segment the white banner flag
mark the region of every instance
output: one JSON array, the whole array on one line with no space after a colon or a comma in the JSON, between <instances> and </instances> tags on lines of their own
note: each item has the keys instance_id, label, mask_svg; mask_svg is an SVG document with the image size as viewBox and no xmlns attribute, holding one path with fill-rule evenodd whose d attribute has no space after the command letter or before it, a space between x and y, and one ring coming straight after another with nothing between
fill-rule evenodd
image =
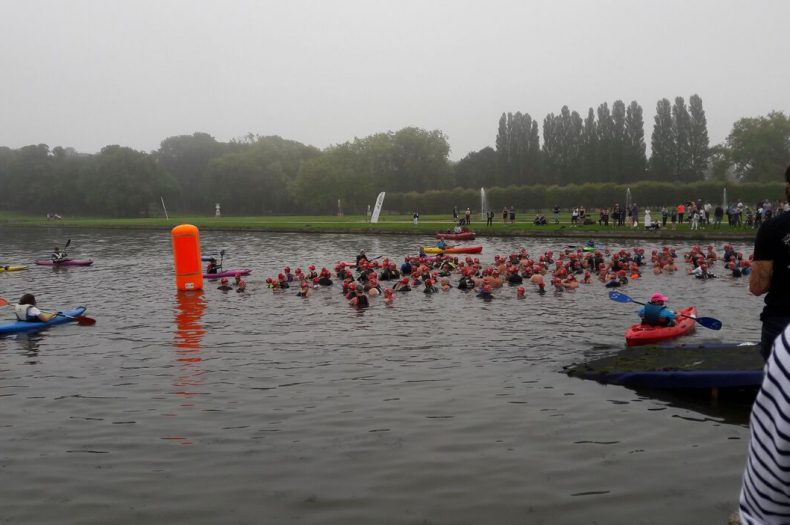
<instances>
[{"instance_id":1,"label":"white banner flag","mask_svg":"<svg viewBox=\"0 0 790 525\"><path fill-rule=\"evenodd\" d=\"M383 202L385 196L385 192L382 192L378 195L373 212L370 219L370 223L378 223L380 213L382 208Z\"/></svg>"}]
</instances>

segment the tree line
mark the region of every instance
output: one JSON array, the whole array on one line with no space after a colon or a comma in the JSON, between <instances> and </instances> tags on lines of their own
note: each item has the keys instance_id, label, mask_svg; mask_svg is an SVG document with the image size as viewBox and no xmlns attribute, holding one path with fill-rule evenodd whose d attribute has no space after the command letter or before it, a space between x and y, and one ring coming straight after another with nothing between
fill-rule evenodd
<instances>
[{"instance_id":1,"label":"tree line","mask_svg":"<svg viewBox=\"0 0 790 525\"><path fill-rule=\"evenodd\" d=\"M514 198L519 195L533 203L529 195L556 192L555 187L564 187L561 205L598 205L571 197L583 185L618 186L648 181L686 184L731 178L743 183L777 181L790 159L790 118L780 112L736 121L725 143L710 147L701 97L692 94L687 105L682 97L657 101L651 137L651 156L647 158L642 107L636 101L607 103L588 109L585 117L565 106L539 123L527 113L502 113L498 123L495 146L472 152L456 163L449 160L449 138L441 131L411 127L361 138L322 149L274 136L248 136L222 143L204 132L165 138L157 151L143 152L117 145L106 146L97 154L84 154L69 148L32 145L16 149L0 147L0 209L40 214L52 213L117 217L135 217L161 214L161 197L173 212L211 214L217 201L225 213L233 215L298 214L362 213L380 191L388 192L385 210L408 213L419 201L422 212L434 207L425 201L430 195L478 195L481 186L491 194L513 195L516 207L536 207ZM418 200L406 195L423 195Z\"/></svg>"}]
</instances>

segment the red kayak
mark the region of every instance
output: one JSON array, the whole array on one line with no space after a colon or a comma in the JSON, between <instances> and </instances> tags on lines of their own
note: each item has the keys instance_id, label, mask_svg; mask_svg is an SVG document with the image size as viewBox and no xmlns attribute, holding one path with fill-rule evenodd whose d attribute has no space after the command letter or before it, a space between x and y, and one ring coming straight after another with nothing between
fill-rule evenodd
<instances>
[{"instance_id":1,"label":"red kayak","mask_svg":"<svg viewBox=\"0 0 790 525\"><path fill-rule=\"evenodd\" d=\"M425 246L423 249L423 253L430 254L477 254L482 252L482 246L457 246L447 247L443 249L436 246Z\"/></svg>"},{"instance_id":2,"label":"red kayak","mask_svg":"<svg viewBox=\"0 0 790 525\"><path fill-rule=\"evenodd\" d=\"M626 330L625 334L627 346L635 346L658 343L665 340L692 333L695 329L696 321L687 317L676 316L676 326L667 327L647 325L641 323L633 324ZM680 310L679 313L688 316L696 316L696 308L692 306Z\"/></svg>"},{"instance_id":3,"label":"red kayak","mask_svg":"<svg viewBox=\"0 0 790 525\"><path fill-rule=\"evenodd\" d=\"M56 262L49 259L38 259L33 262L37 265L48 266L89 266L94 262L89 259L85 260L75 259L64 259L60 261Z\"/></svg>"},{"instance_id":4,"label":"red kayak","mask_svg":"<svg viewBox=\"0 0 790 525\"><path fill-rule=\"evenodd\" d=\"M215 273L210 274L206 273L203 274L204 279L216 279L225 277L228 278L234 277L237 273L243 276L249 275L252 270L250 269L230 269L221 272Z\"/></svg>"},{"instance_id":5,"label":"red kayak","mask_svg":"<svg viewBox=\"0 0 790 525\"><path fill-rule=\"evenodd\" d=\"M475 232L450 233L436 232L436 238L440 239L460 241L466 241L475 239Z\"/></svg>"}]
</instances>

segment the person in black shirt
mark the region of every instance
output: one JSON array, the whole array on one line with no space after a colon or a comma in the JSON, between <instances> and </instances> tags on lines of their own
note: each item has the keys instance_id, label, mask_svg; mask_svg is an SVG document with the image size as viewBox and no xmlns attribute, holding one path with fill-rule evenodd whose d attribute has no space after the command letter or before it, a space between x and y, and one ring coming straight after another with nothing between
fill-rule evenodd
<instances>
[{"instance_id":1,"label":"person in black shirt","mask_svg":"<svg viewBox=\"0 0 790 525\"><path fill-rule=\"evenodd\" d=\"M774 340L790 322L790 214L781 214L763 223L759 229L755 240L753 269L749 280L749 291L753 294L759 296L766 293L765 306L760 317L762 322L761 353L766 361L769 357ZM786 194L790 200L790 166L785 170Z\"/></svg>"}]
</instances>

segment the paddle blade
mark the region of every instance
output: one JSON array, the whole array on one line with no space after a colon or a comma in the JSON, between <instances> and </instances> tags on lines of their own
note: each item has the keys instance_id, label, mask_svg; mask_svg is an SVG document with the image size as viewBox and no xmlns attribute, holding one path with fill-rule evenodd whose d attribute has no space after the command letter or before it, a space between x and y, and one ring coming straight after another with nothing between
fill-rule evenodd
<instances>
[{"instance_id":1,"label":"paddle blade","mask_svg":"<svg viewBox=\"0 0 790 525\"><path fill-rule=\"evenodd\" d=\"M696 317L695 321L705 327L714 330L720 330L723 325L721 321L717 319L709 317Z\"/></svg>"},{"instance_id":2,"label":"paddle blade","mask_svg":"<svg viewBox=\"0 0 790 525\"><path fill-rule=\"evenodd\" d=\"M78 316L80 317L76 317L77 323L82 326L91 326L95 324L96 324L96 319L85 316Z\"/></svg>"},{"instance_id":3,"label":"paddle blade","mask_svg":"<svg viewBox=\"0 0 790 525\"><path fill-rule=\"evenodd\" d=\"M5 306L7 306L9 304L8 301L2 298L0 298L0 307Z\"/></svg>"},{"instance_id":4,"label":"paddle blade","mask_svg":"<svg viewBox=\"0 0 790 525\"><path fill-rule=\"evenodd\" d=\"M633 302L633 300L628 296L619 292L615 291L610 291L608 295L610 299L618 302L625 303Z\"/></svg>"},{"instance_id":5,"label":"paddle blade","mask_svg":"<svg viewBox=\"0 0 790 525\"><path fill-rule=\"evenodd\" d=\"M68 239L64 247L64 251L70 246L71 240L72 239Z\"/></svg>"}]
</instances>

